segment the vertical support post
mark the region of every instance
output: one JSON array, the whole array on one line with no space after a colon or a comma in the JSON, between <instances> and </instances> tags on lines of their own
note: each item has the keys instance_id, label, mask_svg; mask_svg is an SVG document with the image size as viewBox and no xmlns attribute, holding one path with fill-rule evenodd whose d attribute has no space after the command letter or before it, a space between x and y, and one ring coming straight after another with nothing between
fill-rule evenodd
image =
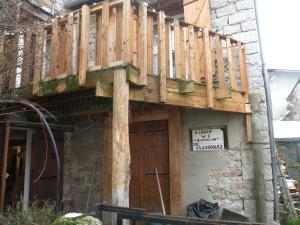
<instances>
[{"instance_id":1,"label":"vertical support post","mask_svg":"<svg viewBox=\"0 0 300 225\"><path fill-rule=\"evenodd\" d=\"M124 64L126 64L131 63L132 59L132 46L131 39L132 19L132 14L131 1L129 0L123 0L123 12L122 31L122 60Z\"/></svg>"},{"instance_id":2,"label":"vertical support post","mask_svg":"<svg viewBox=\"0 0 300 225\"><path fill-rule=\"evenodd\" d=\"M32 42L31 35L32 35L30 31L28 30L27 30L25 35L24 52L23 64L22 71L21 82L21 86L23 86L29 83L30 63L31 53L30 55L31 47L31 40ZM1 51L0 49L0 53L1 55Z\"/></svg>"},{"instance_id":3,"label":"vertical support post","mask_svg":"<svg viewBox=\"0 0 300 225\"><path fill-rule=\"evenodd\" d=\"M113 104L112 127L112 192L112 204L116 206L120 206L129 207L129 193L130 171L130 159L129 136L128 114L129 102L129 85L126 78L126 69L116 69L114 72L113 95Z\"/></svg>"},{"instance_id":4,"label":"vertical support post","mask_svg":"<svg viewBox=\"0 0 300 225\"><path fill-rule=\"evenodd\" d=\"M188 47L189 49L189 80L197 81L196 80L196 63L199 63L195 61L196 56L194 55L196 54L195 49L195 37L194 28L191 24L190 26L188 26L189 45Z\"/></svg>"},{"instance_id":5,"label":"vertical support post","mask_svg":"<svg viewBox=\"0 0 300 225\"><path fill-rule=\"evenodd\" d=\"M70 14L69 14L66 28L67 36L66 35L65 52L65 73L68 75L72 74L73 70L72 69L73 61L72 63L73 57L73 33L74 25L73 27L74 21L73 13L72 13Z\"/></svg>"},{"instance_id":6,"label":"vertical support post","mask_svg":"<svg viewBox=\"0 0 300 225\"><path fill-rule=\"evenodd\" d=\"M147 43L148 41L147 54L148 54L147 59L148 64L147 65L148 74L153 74L153 53L154 55L153 48L153 40L154 42L153 35L154 35L153 16L149 15L147 19Z\"/></svg>"},{"instance_id":7,"label":"vertical support post","mask_svg":"<svg viewBox=\"0 0 300 225\"><path fill-rule=\"evenodd\" d=\"M218 74L219 83L220 87L225 87L225 83L224 66L222 50L222 45L220 37L217 33L215 36L216 40L216 48L217 58Z\"/></svg>"},{"instance_id":8,"label":"vertical support post","mask_svg":"<svg viewBox=\"0 0 300 225\"><path fill-rule=\"evenodd\" d=\"M102 45L101 41L102 37L101 38L102 32L102 14L98 13L96 15L96 35L95 39L96 43L95 58L95 66L97 66L101 65L101 55Z\"/></svg>"},{"instance_id":9,"label":"vertical support post","mask_svg":"<svg viewBox=\"0 0 300 225\"><path fill-rule=\"evenodd\" d=\"M139 50L140 55L139 59L140 63L140 78L139 83L142 85L147 85L147 39L147 7L146 3L141 3L139 6Z\"/></svg>"},{"instance_id":10,"label":"vertical support post","mask_svg":"<svg viewBox=\"0 0 300 225\"><path fill-rule=\"evenodd\" d=\"M167 71L166 66L166 55L165 42L166 44L165 37L165 33L166 35L165 28L165 15L163 11L160 11L158 14L158 70L160 77L160 101L162 102L166 102L167 93L166 84L166 75Z\"/></svg>"},{"instance_id":11,"label":"vertical support post","mask_svg":"<svg viewBox=\"0 0 300 225\"><path fill-rule=\"evenodd\" d=\"M44 39L46 35L47 31L46 31L42 28L40 28L36 36L35 51L35 63L33 81L33 94L35 94L38 92L40 79L41 79L41 75L43 63L43 57L44 43Z\"/></svg>"},{"instance_id":12,"label":"vertical support post","mask_svg":"<svg viewBox=\"0 0 300 225\"><path fill-rule=\"evenodd\" d=\"M90 14L90 10L89 6L83 4L82 9L81 31L80 34L81 35L80 42L79 61L79 84L80 86L84 86L86 82L86 75L88 64L88 52L89 38L89 34Z\"/></svg>"},{"instance_id":13,"label":"vertical support post","mask_svg":"<svg viewBox=\"0 0 300 225\"><path fill-rule=\"evenodd\" d=\"M51 78L54 79L58 74L58 67L59 61L58 63L59 52L58 47L59 49L59 23L58 18L55 18L53 22L52 33L51 50L51 64L50 62L51 68Z\"/></svg>"},{"instance_id":14,"label":"vertical support post","mask_svg":"<svg viewBox=\"0 0 300 225\"><path fill-rule=\"evenodd\" d=\"M1 188L0 205L0 212L3 212L4 208L4 203L6 184L7 163L8 153L9 144L10 132L10 122L7 121L5 125L5 137L3 149L4 149L3 154L3 162L2 169L1 184Z\"/></svg>"},{"instance_id":15,"label":"vertical support post","mask_svg":"<svg viewBox=\"0 0 300 225\"><path fill-rule=\"evenodd\" d=\"M180 79L182 76L182 72L181 68L182 66L181 55L181 42L180 44L181 39L180 26L179 21L178 19L174 19L174 43L175 49L174 47L175 53L175 70L176 78Z\"/></svg>"},{"instance_id":16,"label":"vertical support post","mask_svg":"<svg viewBox=\"0 0 300 225\"><path fill-rule=\"evenodd\" d=\"M204 51L205 64L204 65L206 79L207 91L207 104L208 108L213 108L214 104L214 95L213 82L212 66L211 58L212 60L211 53L211 47L209 35L209 30L206 28L204 28L203 33Z\"/></svg>"},{"instance_id":17,"label":"vertical support post","mask_svg":"<svg viewBox=\"0 0 300 225\"><path fill-rule=\"evenodd\" d=\"M31 170L31 157L32 139L32 131L30 130L27 131L26 145L25 166L24 183L23 202L23 210L27 210L28 209L30 193L30 188Z\"/></svg>"},{"instance_id":18,"label":"vertical support post","mask_svg":"<svg viewBox=\"0 0 300 225\"><path fill-rule=\"evenodd\" d=\"M169 143L169 155L170 175L171 179L170 180L170 197L171 215L180 215L182 208L182 192L183 194L182 185L182 170L183 172L182 163L182 147L181 139L182 141L181 134L181 113L179 109L172 109L168 111L169 122L168 120Z\"/></svg>"},{"instance_id":19,"label":"vertical support post","mask_svg":"<svg viewBox=\"0 0 300 225\"><path fill-rule=\"evenodd\" d=\"M102 49L101 56L101 64L103 68L106 68L108 65L108 38L109 32L108 34L109 28L109 3L108 1L104 1L103 4L102 12L102 16L101 20L102 22L102 26L101 45Z\"/></svg>"}]
</instances>

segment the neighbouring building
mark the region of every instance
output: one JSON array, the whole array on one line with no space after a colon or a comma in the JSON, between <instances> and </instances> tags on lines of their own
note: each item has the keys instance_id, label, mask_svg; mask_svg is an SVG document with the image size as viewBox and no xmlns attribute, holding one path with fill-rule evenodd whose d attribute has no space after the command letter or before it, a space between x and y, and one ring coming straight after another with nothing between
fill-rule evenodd
<instances>
[{"instance_id":1,"label":"neighbouring building","mask_svg":"<svg viewBox=\"0 0 300 225\"><path fill-rule=\"evenodd\" d=\"M58 121L50 121L57 142L63 169L62 190L62 203L65 208L84 211L88 203L91 210L93 203L105 201L116 205L145 208L148 212L160 207L159 195L156 186L155 168L158 170L167 213L174 215L184 215L186 206L202 198L247 216L252 220L272 224L274 220L274 200L267 116L255 11L254 0L181 0L168 0L134 3L128 0L112 0L90 5L84 5L78 10L63 17L57 17L34 36L39 47L35 47L31 58L34 64L34 70L23 69L21 77L21 87L15 89L15 96L33 101L44 107L56 117ZM24 112L21 118L11 119L12 129L8 146L16 152L9 158L14 172L20 155L24 161L29 134L32 152L30 197L37 195L41 198L54 198L56 173L55 156L47 138L43 138L43 128L38 124L39 118L28 112ZM11 104L2 106L1 112L11 112ZM45 170L38 181L32 182L38 178L45 165ZM10 92L10 88L2 90L3 95ZM18 181L23 183L24 171ZM16 179L11 179L13 191Z\"/></svg>"}]
</instances>

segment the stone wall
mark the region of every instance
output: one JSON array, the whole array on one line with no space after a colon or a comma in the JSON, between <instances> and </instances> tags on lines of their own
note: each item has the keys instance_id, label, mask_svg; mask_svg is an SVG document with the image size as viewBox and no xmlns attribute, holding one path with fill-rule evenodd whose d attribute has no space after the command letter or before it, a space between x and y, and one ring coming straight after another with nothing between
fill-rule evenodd
<instances>
[{"instance_id":1,"label":"stone wall","mask_svg":"<svg viewBox=\"0 0 300 225\"><path fill-rule=\"evenodd\" d=\"M268 127L265 96L263 79L261 70L262 68L259 46L259 40L256 22L256 18L254 0L210 0L212 26L212 30L222 34L230 36L245 43L246 49L246 56L250 90L250 99L253 115L252 119L253 129L253 144L248 148L252 149L254 166L254 190L256 197L256 201L257 221L271 224L273 221L274 210L272 176L269 143Z\"/></svg>"},{"instance_id":2,"label":"stone wall","mask_svg":"<svg viewBox=\"0 0 300 225\"><path fill-rule=\"evenodd\" d=\"M74 123L77 128L72 132L65 133L64 166L63 176L64 182L63 198L64 208L82 212L85 212L85 210L88 198L89 192L91 192L89 203L89 210L91 210L93 205L101 200L101 180L102 172L101 174L102 166L102 124L101 120L96 120L96 121L85 118L78 118Z\"/></svg>"}]
</instances>

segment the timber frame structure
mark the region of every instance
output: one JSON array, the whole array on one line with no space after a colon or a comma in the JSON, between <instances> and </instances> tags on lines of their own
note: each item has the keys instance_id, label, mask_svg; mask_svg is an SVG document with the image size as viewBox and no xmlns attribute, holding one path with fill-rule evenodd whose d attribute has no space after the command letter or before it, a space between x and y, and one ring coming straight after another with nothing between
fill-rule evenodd
<instances>
[{"instance_id":1,"label":"timber frame structure","mask_svg":"<svg viewBox=\"0 0 300 225\"><path fill-rule=\"evenodd\" d=\"M37 45L34 50L33 73L28 69L22 69L21 86L15 90L17 96L34 100L54 110L70 105L71 97L77 93L77 104L84 104L89 106L85 110L111 111L111 107L100 106L112 100L112 113L104 119L104 157L105 167L103 185L103 200L119 206L128 206L128 193L130 173L130 155L128 127L129 122L133 122L168 119L170 157L169 161L173 161L170 171L171 182L170 191L171 213L175 215L180 212L182 199L181 152L181 137L180 108L193 108L241 113L245 115L248 142L252 142L251 112L248 94L248 83L245 56L245 47L243 43L226 36L215 33L206 28L201 28L165 15L163 11L155 12L147 7L146 3L135 4L129 0L112 0L89 6L85 5L79 10L75 11L64 17L54 18L52 22L42 25L38 32L25 37L25 51L31 51L31 41L36 41ZM160 109L151 109L144 112L129 113L129 102L137 102L144 104L159 105ZM92 18L96 20L96 28L94 40L95 48L90 50L90 26ZM155 61L153 54L153 47L157 48L157 72L154 68ZM62 98L61 103L51 103L52 99ZM2 40L0 50L5 53L5 47ZM29 58L24 58L23 62L30 62ZM94 58L91 64L89 57ZM10 90L2 90L3 93ZM77 111L72 115L78 115Z\"/></svg>"}]
</instances>

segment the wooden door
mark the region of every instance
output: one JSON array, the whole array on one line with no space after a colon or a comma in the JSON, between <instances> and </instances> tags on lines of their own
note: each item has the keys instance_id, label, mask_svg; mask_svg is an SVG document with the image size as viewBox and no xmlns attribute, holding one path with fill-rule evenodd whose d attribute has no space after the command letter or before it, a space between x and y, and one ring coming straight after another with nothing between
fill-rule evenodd
<instances>
[{"instance_id":1,"label":"wooden door","mask_svg":"<svg viewBox=\"0 0 300 225\"><path fill-rule=\"evenodd\" d=\"M131 161L131 171L130 194L129 198L130 200L130 207L143 208L150 212L159 210L162 211L157 183L155 173L155 167L158 170L160 182L166 210L167 213L170 213L170 200L169 167L169 157L168 134L168 121L152 121L150 122L134 123L130 125L130 139Z\"/></svg>"}]
</instances>

